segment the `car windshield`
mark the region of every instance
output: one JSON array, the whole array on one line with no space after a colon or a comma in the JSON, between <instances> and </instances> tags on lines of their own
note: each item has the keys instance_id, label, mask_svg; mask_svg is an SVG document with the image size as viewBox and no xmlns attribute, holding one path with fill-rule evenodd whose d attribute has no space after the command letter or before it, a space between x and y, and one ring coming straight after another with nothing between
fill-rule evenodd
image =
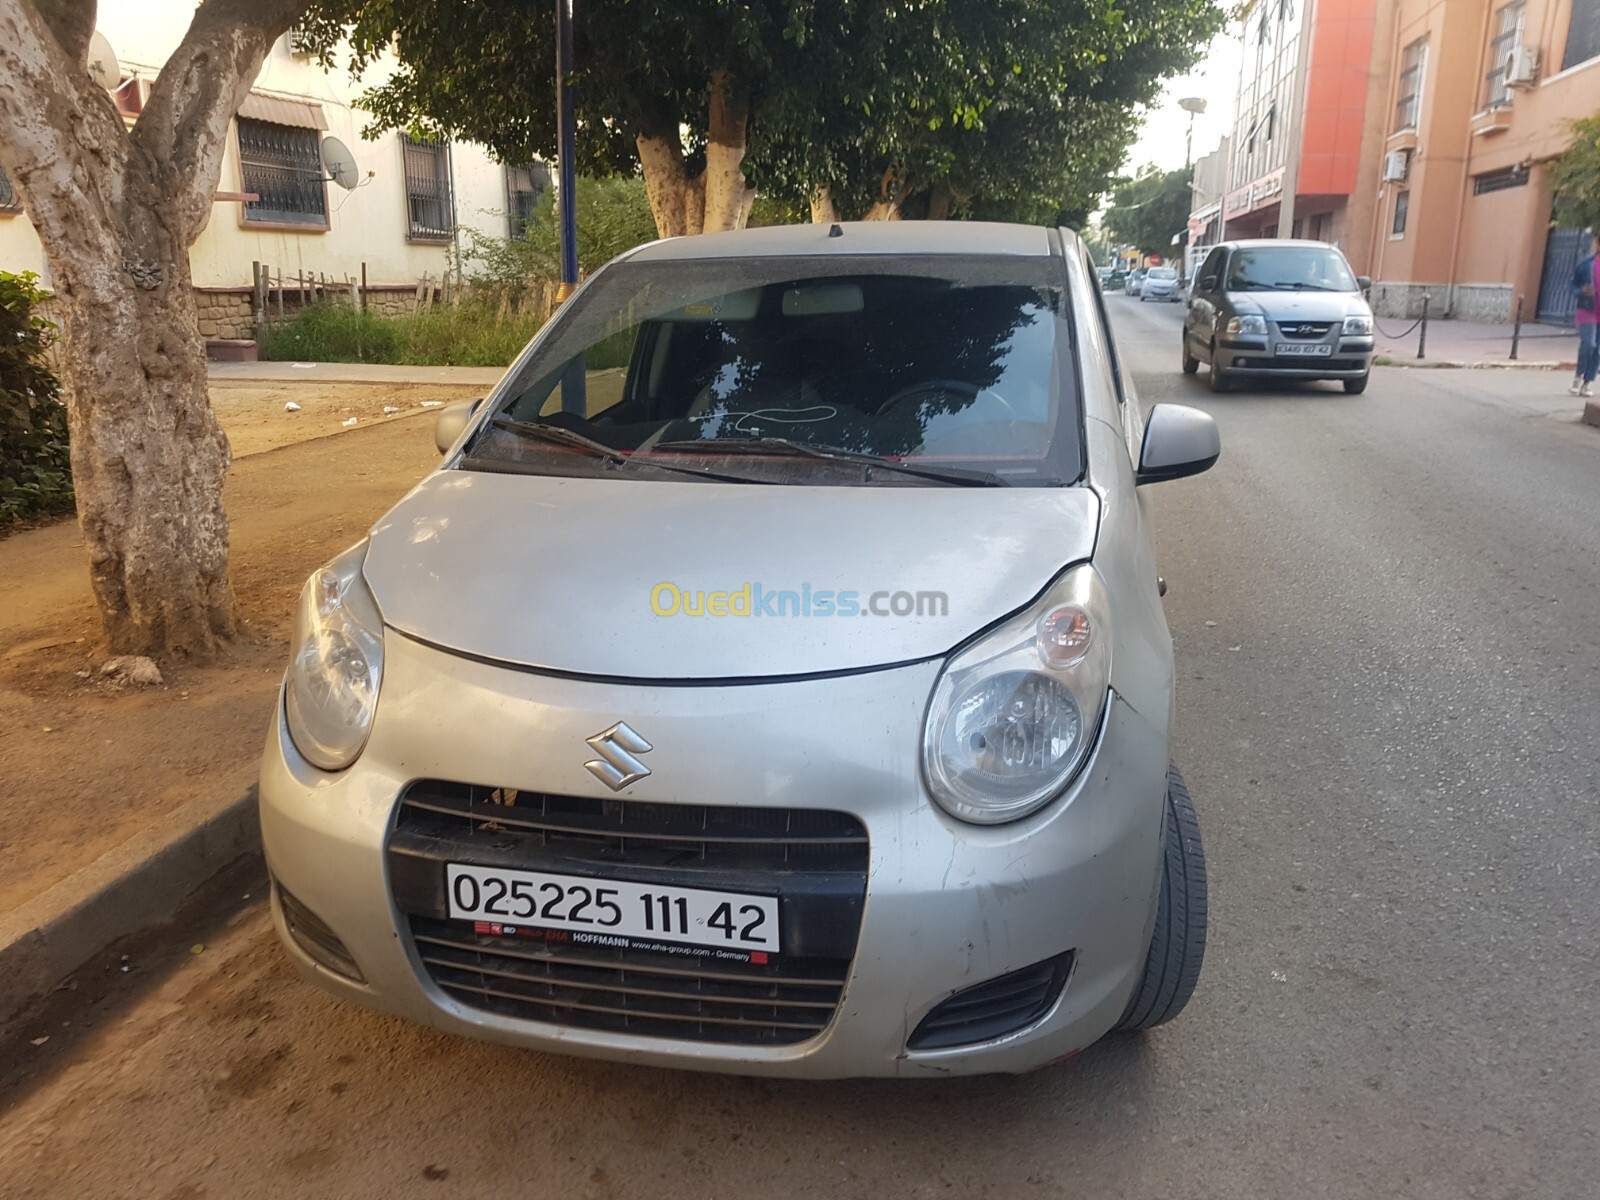
<instances>
[{"instance_id":1,"label":"car windshield","mask_svg":"<svg viewBox=\"0 0 1600 1200\"><path fill-rule=\"evenodd\" d=\"M1234 251L1229 262L1228 291L1273 290L1303 290L1349 292L1358 291L1358 286L1342 255L1335 248L1322 246L1243 247Z\"/></svg>"},{"instance_id":2,"label":"car windshield","mask_svg":"<svg viewBox=\"0 0 1600 1200\"><path fill-rule=\"evenodd\" d=\"M1148 278L1155 280L1173 280L1177 277L1175 268L1152 268L1149 273Z\"/></svg>"},{"instance_id":3,"label":"car windshield","mask_svg":"<svg viewBox=\"0 0 1600 1200\"><path fill-rule=\"evenodd\" d=\"M1081 475L1081 432L1069 335L1055 260L829 256L618 263L606 268L561 312L508 382L503 397L468 445L461 467L551 474L624 474L631 478L797 484L1059 486Z\"/></svg>"}]
</instances>

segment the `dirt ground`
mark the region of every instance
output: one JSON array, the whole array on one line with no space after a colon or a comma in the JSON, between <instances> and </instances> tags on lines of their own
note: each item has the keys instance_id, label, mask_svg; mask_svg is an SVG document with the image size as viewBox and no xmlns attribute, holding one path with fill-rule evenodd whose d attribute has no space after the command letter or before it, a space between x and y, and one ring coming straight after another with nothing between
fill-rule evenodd
<instances>
[{"instance_id":1,"label":"dirt ground","mask_svg":"<svg viewBox=\"0 0 1600 1200\"><path fill-rule=\"evenodd\" d=\"M440 385L212 383L213 403L236 451L225 500L231 523L233 580L247 626L246 634L219 662L203 667L163 662L161 686L120 688L98 677L106 657L89 591L86 556L76 523L70 518L0 540L0 907L9 909L36 895L169 812L204 795L236 796L251 782L286 655L292 608L303 580L316 566L362 536L368 526L437 462L429 402L481 396L483 388ZM283 411L292 399L301 411Z\"/></svg>"}]
</instances>

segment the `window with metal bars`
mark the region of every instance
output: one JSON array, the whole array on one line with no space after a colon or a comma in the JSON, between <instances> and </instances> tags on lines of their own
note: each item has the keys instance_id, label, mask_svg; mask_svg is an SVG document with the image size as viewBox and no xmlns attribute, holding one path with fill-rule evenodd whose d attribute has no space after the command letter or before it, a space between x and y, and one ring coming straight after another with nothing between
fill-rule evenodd
<instances>
[{"instance_id":1,"label":"window with metal bars","mask_svg":"<svg viewBox=\"0 0 1600 1200\"><path fill-rule=\"evenodd\" d=\"M312 129L240 117L237 122L242 191L258 194L259 200L244 203L244 218L247 223L286 224L326 229L328 225L327 199L318 133Z\"/></svg>"},{"instance_id":2,"label":"window with metal bars","mask_svg":"<svg viewBox=\"0 0 1600 1200\"><path fill-rule=\"evenodd\" d=\"M1496 36L1490 41L1489 58L1489 69L1485 77L1485 109L1509 105L1511 93L1506 83L1506 60L1509 52L1521 44L1525 15L1525 0L1512 0L1498 10Z\"/></svg>"},{"instance_id":3,"label":"window with metal bars","mask_svg":"<svg viewBox=\"0 0 1600 1200\"><path fill-rule=\"evenodd\" d=\"M418 139L402 134L402 144L408 215L408 238L420 241L449 241L453 229L449 151L449 142L442 140Z\"/></svg>"},{"instance_id":4,"label":"window with metal bars","mask_svg":"<svg viewBox=\"0 0 1600 1200\"><path fill-rule=\"evenodd\" d=\"M1398 98L1396 103L1394 131L1414 130L1418 127L1420 116L1420 106L1426 69L1427 38L1419 38L1408 45L1404 50L1402 68L1398 78Z\"/></svg>"},{"instance_id":5,"label":"window with metal bars","mask_svg":"<svg viewBox=\"0 0 1600 1200\"><path fill-rule=\"evenodd\" d=\"M543 163L532 162L518 165L509 165L505 168L509 235L514 240L522 240L539 201L551 181L548 170Z\"/></svg>"},{"instance_id":6,"label":"window with metal bars","mask_svg":"<svg viewBox=\"0 0 1600 1200\"><path fill-rule=\"evenodd\" d=\"M1525 186L1529 180L1529 173L1525 167L1513 166L1503 169L1473 176L1474 195L1482 195L1503 190Z\"/></svg>"},{"instance_id":7,"label":"window with metal bars","mask_svg":"<svg viewBox=\"0 0 1600 1200\"><path fill-rule=\"evenodd\" d=\"M21 202L6 172L0 167L0 213L17 212L21 210Z\"/></svg>"}]
</instances>

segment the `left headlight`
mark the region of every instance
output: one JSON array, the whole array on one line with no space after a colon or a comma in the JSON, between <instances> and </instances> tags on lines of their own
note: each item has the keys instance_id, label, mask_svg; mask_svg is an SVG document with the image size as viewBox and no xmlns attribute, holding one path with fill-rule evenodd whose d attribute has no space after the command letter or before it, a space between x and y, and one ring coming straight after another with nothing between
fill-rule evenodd
<instances>
[{"instance_id":1,"label":"left headlight","mask_svg":"<svg viewBox=\"0 0 1600 1200\"><path fill-rule=\"evenodd\" d=\"M285 688L285 707L289 735L302 755L315 766L330 771L341 770L353 763L366 743L375 711L383 668L383 629L381 615L361 573L368 544L365 540L311 575L301 594Z\"/></svg>"},{"instance_id":2,"label":"left headlight","mask_svg":"<svg viewBox=\"0 0 1600 1200\"><path fill-rule=\"evenodd\" d=\"M1104 585L1092 567L1085 563L1064 573L1037 604L983 636L947 662L935 687L924 728L923 767L931 795L952 817L978 824L997 824L1025 817L1057 797L1086 761L1099 729L1110 683L1111 633Z\"/></svg>"},{"instance_id":3,"label":"left headlight","mask_svg":"<svg viewBox=\"0 0 1600 1200\"><path fill-rule=\"evenodd\" d=\"M1343 334L1347 335L1362 336L1372 334L1372 318L1361 316L1355 316L1345 318L1343 325Z\"/></svg>"}]
</instances>

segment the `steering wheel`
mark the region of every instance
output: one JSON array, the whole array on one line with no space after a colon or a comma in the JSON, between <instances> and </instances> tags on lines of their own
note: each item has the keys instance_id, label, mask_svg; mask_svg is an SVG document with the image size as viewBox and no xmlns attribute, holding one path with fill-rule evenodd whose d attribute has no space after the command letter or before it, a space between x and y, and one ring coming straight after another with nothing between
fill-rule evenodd
<instances>
[{"instance_id":1,"label":"steering wheel","mask_svg":"<svg viewBox=\"0 0 1600 1200\"><path fill-rule=\"evenodd\" d=\"M935 393L944 394L955 393L976 401L985 390L966 381L950 379L933 379L920 382L904 388L887 399L874 415L880 417L899 405L912 398ZM1019 420L1018 416L1007 400L990 389L987 393L993 403L1003 410L1003 419L1010 421Z\"/></svg>"}]
</instances>

